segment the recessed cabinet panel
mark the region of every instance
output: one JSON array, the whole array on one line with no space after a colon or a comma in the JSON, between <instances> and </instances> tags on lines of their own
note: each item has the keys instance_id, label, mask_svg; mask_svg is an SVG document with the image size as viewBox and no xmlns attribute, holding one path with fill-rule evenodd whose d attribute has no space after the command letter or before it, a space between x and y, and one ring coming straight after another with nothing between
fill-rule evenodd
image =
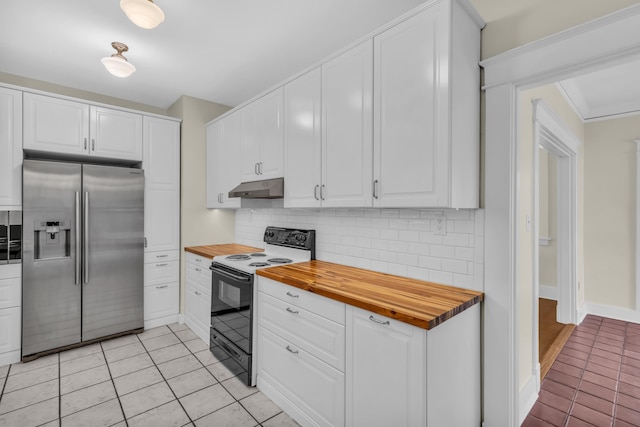
<instances>
[{"instance_id":1,"label":"recessed cabinet panel","mask_svg":"<svg viewBox=\"0 0 640 427\"><path fill-rule=\"evenodd\" d=\"M448 193L449 184L448 173L449 154L448 71L448 26L445 20L447 16L441 14L441 4L435 4L426 10L388 30L374 38L375 57L375 101L374 106L375 128L374 134L375 150L374 177L376 187L374 206L416 206L430 207L447 206L449 202Z\"/></svg>"},{"instance_id":2,"label":"recessed cabinet panel","mask_svg":"<svg viewBox=\"0 0 640 427\"><path fill-rule=\"evenodd\" d=\"M89 105L77 102L25 92L23 98L24 106L24 148L26 149L68 154L83 155L88 154L89 134Z\"/></svg>"},{"instance_id":3,"label":"recessed cabinet panel","mask_svg":"<svg viewBox=\"0 0 640 427\"><path fill-rule=\"evenodd\" d=\"M146 190L147 197L145 205L145 234L147 241L147 246L146 251L169 250L176 249L180 246L175 244L179 241L179 193L174 190L167 190L148 188Z\"/></svg>"},{"instance_id":4,"label":"recessed cabinet panel","mask_svg":"<svg viewBox=\"0 0 640 427\"><path fill-rule=\"evenodd\" d=\"M94 156L121 159L142 161L142 153L143 149L142 144L143 133L142 128L142 115L116 110L91 106L91 119L90 130L91 142L90 153Z\"/></svg>"},{"instance_id":5,"label":"recessed cabinet panel","mask_svg":"<svg viewBox=\"0 0 640 427\"><path fill-rule=\"evenodd\" d=\"M167 316L175 316L179 311L179 283L166 283L152 286L145 286L144 291L144 318L145 322Z\"/></svg>"},{"instance_id":6,"label":"recessed cabinet panel","mask_svg":"<svg viewBox=\"0 0 640 427\"><path fill-rule=\"evenodd\" d=\"M21 187L22 177L22 162L23 158L22 145L22 92L10 89L0 88L0 209L5 208L14 208L22 205Z\"/></svg>"},{"instance_id":7,"label":"recessed cabinet panel","mask_svg":"<svg viewBox=\"0 0 640 427\"><path fill-rule=\"evenodd\" d=\"M284 203L286 207L319 207L321 203L320 185L322 180L321 169L321 128L320 124L321 116L321 68L316 68L286 85L284 89L285 141L284 156L285 198Z\"/></svg>"},{"instance_id":8,"label":"recessed cabinet panel","mask_svg":"<svg viewBox=\"0 0 640 427\"><path fill-rule=\"evenodd\" d=\"M159 261L159 262L144 264L145 286L152 286L179 280L179 261Z\"/></svg>"},{"instance_id":9,"label":"recessed cabinet panel","mask_svg":"<svg viewBox=\"0 0 640 427\"><path fill-rule=\"evenodd\" d=\"M323 195L322 206L327 207L370 207L372 202L372 104L373 66L373 49L371 39L322 65L322 174Z\"/></svg>"},{"instance_id":10,"label":"recessed cabinet panel","mask_svg":"<svg viewBox=\"0 0 640 427\"><path fill-rule=\"evenodd\" d=\"M206 131L207 186L206 203L207 208L240 208L240 198L229 198L228 192L241 183L241 165L245 160L241 155L242 136L244 132L242 125L243 116L239 111L207 126Z\"/></svg>"},{"instance_id":11,"label":"recessed cabinet panel","mask_svg":"<svg viewBox=\"0 0 640 427\"><path fill-rule=\"evenodd\" d=\"M20 350L21 346L21 307L14 307L0 310L0 330L4 332L0 336L0 355L12 351Z\"/></svg>"}]
</instances>

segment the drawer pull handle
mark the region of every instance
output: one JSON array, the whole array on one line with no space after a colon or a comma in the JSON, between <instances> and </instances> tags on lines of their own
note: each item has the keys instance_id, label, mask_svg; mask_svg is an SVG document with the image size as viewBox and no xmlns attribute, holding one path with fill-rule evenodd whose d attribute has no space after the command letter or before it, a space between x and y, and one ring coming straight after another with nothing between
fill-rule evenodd
<instances>
[{"instance_id":1,"label":"drawer pull handle","mask_svg":"<svg viewBox=\"0 0 640 427\"><path fill-rule=\"evenodd\" d=\"M200 263L202 260L198 258L196 258L195 261Z\"/></svg>"},{"instance_id":2,"label":"drawer pull handle","mask_svg":"<svg viewBox=\"0 0 640 427\"><path fill-rule=\"evenodd\" d=\"M203 271L201 269L196 267L195 270L199 272Z\"/></svg>"},{"instance_id":3,"label":"drawer pull handle","mask_svg":"<svg viewBox=\"0 0 640 427\"><path fill-rule=\"evenodd\" d=\"M286 350L293 354L297 354L300 352L297 350L295 350L289 347L291 346L287 345L286 348Z\"/></svg>"},{"instance_id":4,"label":"drawer pull handle","mask_svg":"<svg viewBox=\"0 0 640 427\"><path fill-rule=\"evenodd\" d=\"M168 285L163 285L159 286L156 286L156 289L163 289L168 287Z\"/></svg>"},{"instance_id":5,"label":"drawer pull handle","mask_svg":"<svg viewBox=\"0 0 640 427\"><path fill-rule=\"evenodd\" d=\"M165 258L169 256L165 254L166 255L158 255L155 257L160 258Z\"/></svg>"},{"instance_id":6,"label":"drawer pull handle","mask_svg":"<svg viewBox=\"0 0 640 427\"><path fill-rule=\"evenodd\" d=\"M202 294L198 291L194 291L195 294L199 296Z\"/></svg>"},{"instance_id":7,"label":"drawer pull handle","mask_svg":"<svg viewBox=\"0 0 640 427\"><path fill-rule=\"evenodd\" d=\"M168 263L162 263L160 264L156 264L157 267L163 267L168 265Z\"/></svg>"},{"instance_id":8,"label":"drawer pull handle","mask_svg":"<svg viewBox=\"0 0 640 427\"><path fill-rule=\"evenodd\" d=\"M383 325L388 325L391 323L388 320L384 321L379 320L373 317L375 316L371 315L369 316L369 320L370 320L376 323Z\"/></svg>"},{"instance_id":9,"label":"drawer pull handle","mask_svg":"<svg viewBox=\"0 0 640 427\"><path fill-rule=\"evenodd\" d=\"M299 311L295 310L292 310L289 306L288 308L287 306L286 311L293 314L299 314Z\"/></svg>"},{"instance_id":10,"label":"drawer pull handle","mask_svg":"<svg viewBox=\"0 0 640 427\"><path fill-rule=\"evenodd\" d=\"M288 296L293 298L297 298L300 296L298 295L290 293L292 292L287 291L286 294Z\"/></svg>"}]
</instances>

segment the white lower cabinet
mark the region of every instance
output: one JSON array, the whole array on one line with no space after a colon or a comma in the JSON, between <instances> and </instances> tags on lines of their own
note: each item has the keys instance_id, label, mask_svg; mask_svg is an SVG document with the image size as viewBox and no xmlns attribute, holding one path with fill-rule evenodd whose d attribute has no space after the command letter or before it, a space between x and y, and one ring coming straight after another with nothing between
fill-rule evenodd
<instances>
[{"instance_id":1,"label":"white lower cabinet","mask_svg":"<svg viewBox=\"0 0 640 427\"><path fill-rule=\"evenodd\" d=\"M18 362L21 356L21 291L22 287L21 274L21 264L8 264L6 265L0 265L0 366Z\"/></svg>"},{"instance_id":2,"label":"white lower cabinet","mask_svg":"<svg viewBox=\"0 0 640 427\"><path fill-rule=\"evenodd\" d=\"M210 338L211 296L211 287L212 283L211 272L209 269L211 259L187 252L185 259L186 292L185 295L185 322L205 343L209 344Z\"/></svg>"},{"instance_id":3,"label":"white lower cabinet","mask_svg":"<svg viewBox=\"0 0 640 427\"><path fill-rule=\"evenodd\" d=\"M479 303L428 331L412 325L258 276L257 333L257 387L303 426L400 427L438 427L442 426L475 427L481 425L480 344L480 308Z\"/></svg>"},{"instance_id":4,"label":"white lower cabinet","mask_svg":"<svg viewBox=\"0 0 640 427\"><path fill-rule=\"evenodd\" d=\"M345 333L344 322L345 304L258 276L258 297L257 310L258 338L257 387L304 426L343 426L345 419L345 379L344 370L345 362L344 341Z\"/></svg>"},{"instance_id":5,"label":"white lower cabinet","mask_svg":"<svg viewBox=\"0 0 640 427\"><path fill-rule=\"evenodd\" d=\"M144 276L144 327L147 329L163 325L177 322L179 311L180 290L179 289L179 251L159 251L145 253Z\"/></svg>"},{"instance_id":6,"label":"white lower cabinet","mask_svg":"<svg viewBox=\"0 0 640 427\"><path fill-rule=\"evenodd\" d=\"M348 305L347 310L347 347L346 351L347 367L346 397L347 401L347 426L426 426L426 382L427 378L426 349L426 339L427 331L402 322L362 310Z\"/></svg>"}]
</instances>

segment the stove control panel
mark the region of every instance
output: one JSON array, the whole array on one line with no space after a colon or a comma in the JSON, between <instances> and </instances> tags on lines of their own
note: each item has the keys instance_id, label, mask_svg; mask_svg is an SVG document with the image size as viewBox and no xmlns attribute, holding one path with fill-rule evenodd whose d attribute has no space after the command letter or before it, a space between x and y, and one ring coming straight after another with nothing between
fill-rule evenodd
<instances>
[{"instance_id":1,"label":"stove control panel","mask_svg":"<svg viewBox=\"0 0 640 427\"><path fill-rule=\"evenodd\" d=\"M297 249L309 250L315 252L315 230L306 230L285 228L273 227L270 226L266 228L264 235L264 242L274 245L296 248Z\"/></svg>"}]
</instances>

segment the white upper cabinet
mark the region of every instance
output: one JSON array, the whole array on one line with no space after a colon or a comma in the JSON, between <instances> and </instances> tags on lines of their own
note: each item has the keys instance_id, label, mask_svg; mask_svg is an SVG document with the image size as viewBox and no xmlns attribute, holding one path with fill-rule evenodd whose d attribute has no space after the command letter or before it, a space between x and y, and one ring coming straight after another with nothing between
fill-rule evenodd
<instances>
[{"instance_id":1,"label":"white upper cabinet","mask_svg":"<svg viewBox=\"0 0 640 427\"><path fill-rule=\"evenodd\" d=\"M98 157L132 160L143 160L143 144L141 143L143 134L142 125L143 119L142 115L101 107L90 106L90 135L91 143L90 154Z\"/></svg>"},{"instance_id":2,"label":"white upper cabinet","mask_svg":"<svg viewBox=\"0 0 640 427\"><path fill-rule=\"evenodd\" d=\"M372 198L371 182L372 172L372 98L373 58L372 41L368 40L322 65L322 204L326 207L370 207Z\"/></svg>"},{"instance_id":3,"label":"white upper cabinet","mask_svg":"<svg viewBox=\"0 0 640 427\"><path fill-rule=\"evenodd\" d=\"M284 86L284 138L285 144L284 149L285 207L321 207L320 187L322 182L321 135L321 68L316 68Z\"/></svg>"},{"instance_id":4,"label":"white upper cabinet","mask_svg":"<svg viewBox=\"0 0 640 427\"><path fill-rule=\"evenodd\" d=\"M107 158L137 161L142 161L142 115L103 107L93 106L79 102L25 92L24 97L24 149L72 155L88 155Z\"/></svg>"},{"instance_id":5,"label":"white upper cabinet","mask_svg":"<svg viewBox=\"0 0 640 427\"><path fill-rule=\"evenodd\" d=\"M146 252L176 250L180 247L179 239L180 215L180 123L172 120L145 116L143 121L144 125L144 156L143 167L145 175L145 224Z\"/></svg>"},{"instance_id":6,"label":"white upper cabinet","mask_svg":"<svg viewBox=\"0 0 640 427\"><path fill-rule=\"evenodd\" d=\"M434 3L418 14L374 37L374 207L437 207L478 208L479 182L479 46L480 26L458 2L446 0Z\"/></svg>"},{"instance_id":7,"label":"white upper cabinet","mask_svg":"<svg viewBox=\"0 0 640 427\"><path fill-rule=\"evenodd\" d=\"M246 182L274 178L283 177L283 91L282 87L258 99L239 110L242 117L241 154L241 181Z\"/></svg>"},{"instance_id":8,"label":"white upper cabinet","mask_svg":"<svg viewBox=\"0 0 640 427\"><path fill-rule=\"evenodd\" d=\"M12 209L22 205L21 189L22 175L22 162L23 158L22 147L22 92L15 90L0 87L0 209Z\"/></svg>"},{"instance_id":9,"label":"white upper cabinet","mask_svg":"<svg viewBox=\"0 0 640 427\"><path fill-rule=\"evenodd\" d=\"M228 192L241 183L240 169L241 153L240 155L242 128L242 117L239 111L219 121L211 123L206 127L207 190L207 208L240 208L240 198L228 198Z\"/></svg>"},{"instance_id":10,"label":"white upper cabinet","mask_svg":"<svg viewBox=\"0 0 640 427\"><path fill-rule=\"evenodd\" d=\"M285 207L370 207L372 195L371 187L372 171L372 73L373 67L372 44L371 39L351 49L314 70L285 85Z\"/></svg>"}]
</instances>

